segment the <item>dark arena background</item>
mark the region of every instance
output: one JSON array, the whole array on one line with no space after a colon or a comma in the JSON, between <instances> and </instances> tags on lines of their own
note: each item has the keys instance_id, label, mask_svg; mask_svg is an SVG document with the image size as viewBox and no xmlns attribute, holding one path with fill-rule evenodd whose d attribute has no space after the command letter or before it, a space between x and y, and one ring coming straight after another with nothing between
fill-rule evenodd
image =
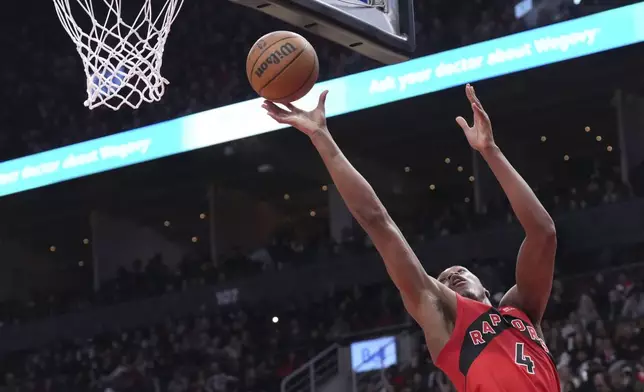
<instances>
[{"instance_id":1,"label":"dark arena background","mask_svg":"<svg viewBox=\"0 0 644 392\"><path fill-rule=\"evenodd\" d=\"M82 63L49 2L10 2L1 29L3 53L0 121L0 383L1 392L448 392L454 389L431 361L420 330L406 312L373 246L346 209L311 143L294 129L280 127L265 116L245 77L245 57L256 38L274 30L294 30L311 41L320 58L320 82L301 103L309 106L323 88L329 88L329 128L347 156L367 178L432 276L448 265L463 264L480 276L495 301L514 281L514 262L523 235L497 182L479 156L473 153L453 118L472 113L462 91L465 83L473 82L492 119L497 142L555 219L559 243L554 284L543 327L545 339L554 356L564 392L644 392L644 105L644 4L633 1L570 0L476 1L419 0L413 5L414 45L396 51L374 38L369 58L322 34L318 35L242 5L219 0L186 0L171 30L163 55L163 75L170 81L162 100L133 109L84 108L85 82ZM396 63L382 68L383 56Z\"/></svg>"}]
</instances>

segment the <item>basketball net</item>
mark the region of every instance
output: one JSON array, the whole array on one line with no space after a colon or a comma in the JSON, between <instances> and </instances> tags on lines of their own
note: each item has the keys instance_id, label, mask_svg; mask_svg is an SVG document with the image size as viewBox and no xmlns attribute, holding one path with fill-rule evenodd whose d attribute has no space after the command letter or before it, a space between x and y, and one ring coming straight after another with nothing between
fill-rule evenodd
<instances>
[{"instance_id":1,"label":"basketball net","mask_svg":"<svg viewBox=\"0 0 644 392\"><path fill-rule=\"evenodd\" d=\"M172 24L183 4L183 0L157 0L135 0L53 0L59 19L76 46L77 51L82 59L87 80L87 99L84 103L90 110L102 105L118 111L124 104L136 110L144 101L150 103L160 100L168 82L161 74L162 58L165 44ZM138 11L130 9L134 4L143 2L142 7Z\"/></svg>"},{"instance_id":2,"label":"basketball net","mask_svg":"<svg viewBox=\"0 0 644 392\"><path fill-rule=\"evenodd\" d=\"M387 4L385 0L338 0L336 1L350 5L354 7L365 8L385 8Z\"/></svg>"}]
</instances>

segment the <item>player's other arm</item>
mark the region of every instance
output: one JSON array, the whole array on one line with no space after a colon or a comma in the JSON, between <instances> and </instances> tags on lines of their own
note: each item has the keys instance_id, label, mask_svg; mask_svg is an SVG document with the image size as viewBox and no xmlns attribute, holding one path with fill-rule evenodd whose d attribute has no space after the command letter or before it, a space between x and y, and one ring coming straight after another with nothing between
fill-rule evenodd
<instances>
[{"instance_id":1,"label":"player's other arm","mask_svg":"<svg viewBox=\"0 0 644 392\"><path fill-rule=\"evenodd\" d=\"M471 146L480 152L499 182L509 200L513 210L524 230L526 235L518 254L516 269L516 285L509 290L501 301L501 305L509 305L522 309L530 318L533 323L540 322L547 304L552 285L556 247L556 235L554 222L529 186L509 162L494 141L490 119L476 96L473 86L467 85L466 92L474 113L474 124L471 128L462 117L457 118L457 122L462 127Z\"/></svg>"},{"instance_id":2,"label":"player's other arm","mask_svg":"<svg viewBox=\"0 0 644 392\"><path fill-rule=\"evenodd\" d=\"M515 275L517 284L509 290L501 301L501 305L515 306L521 309L530 317L532 322L536 324L540 322L545 311L550 294L552 286L557 241L554 222L528 185L512 166L498 148L484 151L482 155L492 170L509 200L514 212L525 231L525 238L518 252Z\"/></svg>"},{"instance_id":3,"label":"player's other arm","mask_svg":"<svg viewBox=\"0 0 644 392\"><path fill-rule=\"evenodd\" d=\"M289 110L284 110L267 101L264 106L270 116L279 122L294 126L309 137L321 156L339 192L352 214L370 237L384 261L390 276L401 293L406 309L426 331L432 331L427 341L432 355L437 355L449 338L441 311L443 308L456 309L456 298L453 292L427 274L416 256L391 218L372 188L363 177L351 164L334 141L326 126L324 107L327 92L323 92L320 98L317 108L310 112L305 112L290 105L286 105Z\"/></svg>"}]
</instances>

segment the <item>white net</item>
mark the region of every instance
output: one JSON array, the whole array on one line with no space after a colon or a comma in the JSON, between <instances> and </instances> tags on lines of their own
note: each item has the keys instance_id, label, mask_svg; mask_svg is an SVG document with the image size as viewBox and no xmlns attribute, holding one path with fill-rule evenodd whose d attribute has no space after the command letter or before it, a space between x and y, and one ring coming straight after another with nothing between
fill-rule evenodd
<instances>
[{"instance_id":1,"label":"white net","mask_svg":"<svg viewBox=\"0 0 644 392\"><path fill-rule=\"evenodd\" d=\"M386 0L338 0L336 1L357 7L378 8L382 8L386 7Z\"/></svg>"},{"instance_id":2,"label":"white net","mask_svg":"<svg viewBox=\"0 0 644 392\"><path fill-rule=\"evenodd\" d=\"M59 18L63 26L76 45L77 51L82 59L87 80L87 100L83 103L91 109L102 105L118 111L124 104L136 110L143 102L160 101L168 82L161 74L162 59L165 45L171 26L183 3L183 0L53 0ZM140 7L132 8L137 2Z\"/></svg>"}]
</instances>

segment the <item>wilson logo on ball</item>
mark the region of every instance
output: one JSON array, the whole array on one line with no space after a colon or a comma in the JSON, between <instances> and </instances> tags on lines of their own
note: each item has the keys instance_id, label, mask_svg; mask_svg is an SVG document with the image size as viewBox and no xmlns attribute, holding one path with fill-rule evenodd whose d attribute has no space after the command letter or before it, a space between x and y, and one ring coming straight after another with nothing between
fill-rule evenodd
<instances>
[{"instance_id":1,"label":"wilson logo on ball","mask_svg":"<svg viewBox=\"0 0 644 392\"><path fill-rule=\"evenodd\" d=\"M255 73L256 77L260 77L263 75L270 65L275 65L280 63L285 58L289 56L293 53L298 49L294 44L290 43L284 43L279 49L274 51L256 68Z\"/></svg>"}]
</instances>

